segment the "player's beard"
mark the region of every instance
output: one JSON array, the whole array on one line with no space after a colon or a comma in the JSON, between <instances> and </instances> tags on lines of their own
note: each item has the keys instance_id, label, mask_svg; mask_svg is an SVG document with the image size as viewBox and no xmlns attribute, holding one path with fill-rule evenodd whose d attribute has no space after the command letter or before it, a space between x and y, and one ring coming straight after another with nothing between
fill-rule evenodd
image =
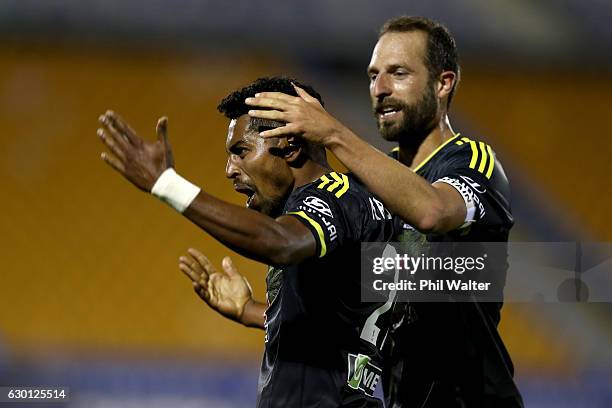
<instances>
[{"instance_id":1,"label":"player's beard","mask_svg":"<svg viewBox=\"0 0 612 408\"><path fill-rule=\"evenodd\" d=\"M393 142L404 141L413 141L418 144L428 135L435 126L435 121L438 111L438 101L434 93L433 84L428 84L422 97L417 103L410 105L394 98L386 98L375 105L374 110L378 128L381 135L385 140ZM382 107L387 107L388 105L401 111L403 115L400 121L392 123L388 123L380 118L377 111Z\"/></svg>"}]
</instances>

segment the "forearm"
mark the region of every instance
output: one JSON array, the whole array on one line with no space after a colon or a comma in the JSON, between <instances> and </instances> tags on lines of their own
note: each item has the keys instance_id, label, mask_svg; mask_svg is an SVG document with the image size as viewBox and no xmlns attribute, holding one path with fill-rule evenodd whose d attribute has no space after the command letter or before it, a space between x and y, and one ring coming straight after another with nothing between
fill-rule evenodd
<instances>
[{"instance_id":1,"label":"forearm","mask_svg":"<svg viewBox=\"0 0 612 408\"><path fill-rule=\"evenodd\" d=\"M268 306L264 303L258 302L252 299L250 299L245 305L242 315L239 322L248 327L252 327L257 328L264 329L265 319L265 312Z\"/></svg>"},{"instance_id":2,"label":"forearm","mask_svg":"<svg viewBox=\"0 0 612 408\"><path fill-rule=\"evenodd\" d=\"M231 249L251 259L268 264L275 264L294 263L309 255L300 250L300 246L290 237L286 227L270 217L249 209L225 202L210 195L201 190L197 196L183 213L183 215Z\"/></svg>"},{"instance_id":3,"label":"forearm","mask_svg":"<svg viewBox=\"0 0 612 408\"><path fill-rule=\"evenodd\" d=\"M364 183L370 191L380 198L389 210L417 229L423 232L435 232L447 230L452 227L449 223L444 203L438 191L426 180L418 175L408 167L384 154L348 130L345 132L336 134L330 137L326 145L342 163Z\"/></svg>"}]
</instances>

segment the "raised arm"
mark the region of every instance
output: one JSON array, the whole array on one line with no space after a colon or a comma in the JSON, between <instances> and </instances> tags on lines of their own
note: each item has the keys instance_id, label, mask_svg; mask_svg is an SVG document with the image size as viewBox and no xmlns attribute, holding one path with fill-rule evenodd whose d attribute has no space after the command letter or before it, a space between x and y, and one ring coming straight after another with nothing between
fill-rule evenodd
<instances>
[{"instance_id":1,"label":"raised arm","mask_svg":"<svg viewBox=\"0 0 612 408\"><path fill-rule=\"evenodd\" d=\"M444 183L436 183L432 184L405 165L381 152L357 136L348 129L344 132L336 134L327 141L327 145L343 164L350 170L376 195L388 206L391 211L420 231L426 233L444 233L458 228L464 223L466 216L466 206L464 200L455 188Z\"/></svg>"},{"instance_id":2,"label":"raised arm","mask_svg":"<svg viewBox=\"0 0 612 408\"><path fill-rule=\"evenodd\" d=\"M212 196L176 174L172 152L167 135L167 118L160 118L157 127L157 141L149 142L142 139L115 113L108 111L99 118L105 129L98 129L98 134L112 154L102 153L102 159L129 181L143 191L151 193L166 202L212 236L233 250L245 256L263 263L274 265L294 264L315 255L316 243L309 229L292 217L284 216L275 219L252 210L228 203Z\"/></svg>"},{"instance_id":3,"label":"raised arm","mask_svg":"<svg viewBox=\"0 0 612 408\"><path fill-rule=\"evenodd\" d=\"M249 112L249 116L286 122L285 126L262 132L262 137L275 137L299 134L309 141L321 144L330 149L339 160L367 186L369 190L379 197L390 210L420 231L441 233L456 229L464 223L466 215L466 204L455 188L443 183L431 184L408 167L389 157L366 142L329 114L316 99L312 97L299 87L295 87L299 97L273 92L262 93L247 99L246 103L255 107ZM256 110L263 107L267 110Z\"/></svg>"}]
</instances>

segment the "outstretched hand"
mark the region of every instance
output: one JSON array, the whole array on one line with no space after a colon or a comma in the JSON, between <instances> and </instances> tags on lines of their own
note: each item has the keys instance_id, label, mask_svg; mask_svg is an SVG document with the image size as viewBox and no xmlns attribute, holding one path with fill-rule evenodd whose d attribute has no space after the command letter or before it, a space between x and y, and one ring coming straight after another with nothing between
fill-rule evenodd
<instances>
[{"instance_id":1,"label":"outstretched hand","mask_svg":"<svg viewBox=\"0 0 612 408\"><path fill-rule=\"evenodd\" d=\"M222 271L218 271L202 253L194 249L188 249L189 256L180 256L179 261L179 268L192 282L195 291L201 299L205 301L210 307L229 319L242 323L242 317L247 303L252 300L252 289L246 278L239 273L228 256L222 260Z\"/></svg>"},{"instance_id":2,"label":"outstretched hand","mask_svg":"<svg viewBox=\"0 0 612 408\"><path fill-rule=\"evenodd\" d=\"M153 142L148 142L139 137L134 130L115 113L109 110L98 118L103 127L97 130L98 135L111 153L102 153L101 158L110 166L138 188L149 193L157 179L166 169L174 166L172 150L167 138L167 118L163 117L158 120L156 128L157 140Z\"/></svg>"},{"instance_id":3,"label":"outstretched hand","mask_svg":"<svg viewBox=\"0 0 612 408\"><path fill-rule=\"evenodd\" d=\"M245 100L246 104L255 107L247 113L250 117L268 119L287 123L287 125L259 133L263 137L285 137L293 135L299 136L311 142L327 146L331 136L348 129L326 111L318 100L310 95L303 89L294 84L298 97L276 92L263 92ZM264 108L267 110L259 110L255 108Z\"/></svg>"}]
</instances>

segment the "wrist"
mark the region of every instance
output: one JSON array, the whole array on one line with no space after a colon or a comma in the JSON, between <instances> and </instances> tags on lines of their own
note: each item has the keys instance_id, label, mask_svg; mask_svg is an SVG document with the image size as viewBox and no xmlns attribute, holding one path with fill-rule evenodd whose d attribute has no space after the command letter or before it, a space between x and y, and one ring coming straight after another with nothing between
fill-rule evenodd
<instances>
[{"instance_id":1,"label":"wrist","mask_svg":"<svg viewBox=\"0 0 612 408\"><path fill-rule=\"evenodd\" d=\"M347 144L353 134L348 128L343 128L336 131L332 132L323 139L324 146L333 152L338 149Z\"/></svg>"},{"instance_id":2,"label":"wrist","mask_svg":"<svg viewBox=\"0 0 612 408\"><path fill-rule=\"evenodd\" d=\"M249 314L247 312L247 308L255 302L251 296L247 301L243 304L241 309L239 309L237 316L237 321L241 324L249 328L252 324L248 318Z\"/></svg>"},{"instance_id":3,"label":"wrist","mask_svg":"<svg viewBox=\"0 0 612 408\"><path fill-rule=\"evenodd\" d=\"M176 172L171 166L161 174L151 189L151 194L158 198L176 210L181 213L186 209L200 192L200 188L191 183L176 173Z\"/></svg>"}]
</instances>

